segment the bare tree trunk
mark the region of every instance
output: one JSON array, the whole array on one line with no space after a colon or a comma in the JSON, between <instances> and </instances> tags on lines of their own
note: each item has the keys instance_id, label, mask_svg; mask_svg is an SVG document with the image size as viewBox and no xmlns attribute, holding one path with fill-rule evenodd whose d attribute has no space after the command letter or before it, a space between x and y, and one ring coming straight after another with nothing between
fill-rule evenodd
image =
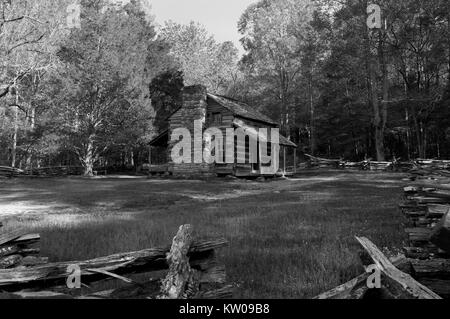
<instances>
[{"instance_id":1,"label":"bare tree trunk","mask_svg":"<svg viewBox=\"0 0 450 319\"><path fill-rule=\"evenodd\" d=\"M33 159L33 154L32 147L29 147L28 151L26 164L28 169L30 169L31 172L33 168L33 162L32 164ZM35 109L33 106L31 110L30 124L30 128L33 132L35 128Z\"/></svg>"},{"instance_id":2,"label":"bare tree trunk","mask_svg":"<svg viewBox=\"0 0 450 319\"><path fill-rule=\"evenodd\" d=\"M378 53L381 67L382 77L382 86L383 100L380 107L381 122L380 123L381 128L380 137L382 142L380 146L383 149L376 153L380 155L379 161L385 161L386 159L385 152L384 137L387 125L387 103L389 99L389 83L387 63L386 56L384 48L384 34L383 30L379 30L379 44Z\"/></svg>"},{"instance_id":3,"label":"bare tree trunk","mask_svg":"<svg viewBox=\"0 0 450 319\"><path fill-rule=\"evenodd\" d=\"M375 141L375 145L377 158L377 161L385 161L384 142L384 130L382 118L382 114L380 104L377 95L377 91L376 79L372 78L372 92L371 94L372 98L372 102L374 114Z\"/></svg>"},{"instance_id":4,"label":"bare tree trunk","mask_svg":"<svg viewBox=\"0 0 450 319\"><path fill-rule=\"evenodd\" d=\"M94 147L94 136L92 135L90 136L89 136L84 157L82 161L84 164L85 171L84 175L89 177L94 176L94 164L95 160Z\"/></svg>"},{"instance_id":5,"label":"bare tree trunk","mask_svg":"<svg viewBox=\"0 0 450 319\"><path fill-rule=\"evenodd\" d=\"M18 92L16 87L15 103L14 110L14 128L12 145L11 160L11 167L15 168L16 166L17 149L18 129L18 114L19 110L18 109L19 97Z\"/></svg>"},{"instance_id":6,"label":"bare tree trunk","mask_svg":"<svg viewBox=\"0 0 450 319\"><path fill-rule=\"evenodd\" d=\"M310 149L311 155L315 156L316 150L316 143L317 143L316 139L315 118L315 109L313 91L312 76L312 72L311 72L309 80L309 89L310 109L310 128L311 126L310 133Z\"/></svg>"},{"instance_id":7,"label":"bare tree trunk","mask_svg":"<svg viewBox=\"0 0 450 319\"><path fill-rule=\"evenodd\" d=\"M450 1L447 1L447 7L448 21L447 32L448 50L449 50L448 55L448 74L447 93L447 97L450 98Z\"/></svg>"},{"instance_id":8,"label":"bare tree trunk","mask_svg":"<svg viewBox=\"0 0 450 319\"><path fill-rule=\"evenodd\" d=\"M372 55L370 52L370 39L367 34L366 41L366 66L368 74L367 81L369 100L372 105L373 111L373 124L375 131L374 137L377 161L386 161L384 139L387 117L386 103L383 101L380 102L378 94L379 92L376 66L376 62L372 60ZM388 92L387 69L386 62L384 56L384 47L382 39L382 30L379 31L378 56L378 62L382 68L383 84L383 98L386 102L388 98Z\"/></svg>"}]
</instances>

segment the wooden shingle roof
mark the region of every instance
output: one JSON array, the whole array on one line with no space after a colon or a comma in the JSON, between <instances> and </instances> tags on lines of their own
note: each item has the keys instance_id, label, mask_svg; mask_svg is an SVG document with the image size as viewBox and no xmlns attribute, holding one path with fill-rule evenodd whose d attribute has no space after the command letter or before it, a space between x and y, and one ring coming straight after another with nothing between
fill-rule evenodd
<instances>
[{"instance_id":1,"label":"wooden shingle roof","mask_svg":"<svg viewBox=\"0 0 450 319\"><path fill-rule=\"evenodd\" d=\"M269 117L261 113L251 106L245 103L226 97L212 94L208 94L208 97L215 101L223 107L227 109L235 115L243 118L265 123L272 125L276 125L278 124Z\"/></svg>"}]
</instances>

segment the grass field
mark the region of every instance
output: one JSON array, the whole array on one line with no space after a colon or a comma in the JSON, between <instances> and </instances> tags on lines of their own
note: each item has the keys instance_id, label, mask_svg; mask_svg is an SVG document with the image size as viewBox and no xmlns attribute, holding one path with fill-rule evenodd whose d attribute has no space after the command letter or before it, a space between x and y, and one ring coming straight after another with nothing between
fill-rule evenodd
<instances>
[{"instance_id":1,"label":"grass field","mask_svg":"<svg viewBox=\"0 0 450 319\"><path fill-rule=\"evenodd\" d=\"M405 221L397 206L402 194L401 175L328 172L319 174L310 174L294 179L262 183L236 180L189 181L136 178L62 179L0 180L0 218L6 222L6 228L24 226L32 232L39 232L42 237L42 256L48 256L53 261L66 261L97 257L125 251L132 251L169 244L181 224L190 223L195 227L199 238L224 237L230 241L230 247L222 250L220 258L226 263L229 282L238 286L236 298L310 298L360 274L363 270L358 258L359 247L353 236L358 235L368 237L380 247L400 248L405 238L402 225Z\"/></svg>"}]
</instances>

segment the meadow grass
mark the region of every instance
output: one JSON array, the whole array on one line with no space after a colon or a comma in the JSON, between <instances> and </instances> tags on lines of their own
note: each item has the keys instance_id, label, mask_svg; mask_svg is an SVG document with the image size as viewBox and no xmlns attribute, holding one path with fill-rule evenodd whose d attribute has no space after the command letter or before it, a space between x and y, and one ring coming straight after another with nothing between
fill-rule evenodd
<instances>
[{"instance_id":1,"label":"meadow grass","mask_svg":"<svg viewBox=\"0 0 450 319\"><path fill-rule=\"evenodd\" d=\"M43 256L48 256L53 261L68 261L99 257L115 253L169 245L180 225L189 223L195 227L198 238L225 237L231 244L220 252L220 257L227 267L228 281L237 286L235 298L309 298L347 281L363 272L358 256L359 248L355 235L368 237L380 247L401 248L405 239L403 228L404 219L397 206L402 194L401 175L348 173L323 173L300 177L295 179L262 183L236 180L190 181L106 178L102 179L56 179L3 181L0 185L0 217L6 224L5 228L24 226L31 232L39 232L42 238L41 247Z\"/></svg>"}]
</instances>

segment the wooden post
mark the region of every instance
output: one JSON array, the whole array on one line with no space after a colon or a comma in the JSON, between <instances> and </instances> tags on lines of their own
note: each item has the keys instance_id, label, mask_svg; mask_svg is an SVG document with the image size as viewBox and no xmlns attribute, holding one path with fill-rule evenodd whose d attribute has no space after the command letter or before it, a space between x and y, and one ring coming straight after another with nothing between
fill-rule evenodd
<instances>
[{"instance_id":1,"label":"wooden post","mask_svg":"<svg viewBox=\"0 0 450 319\"><path fill-rule=\"evenodd\" d=\"M286 175L286 148L287 147L283 146L283 160L284 164L283 162L284 168L284 175Z\"/></svg>"},{"instance_id":2,"label":"wooden post","mask_svg":"<svg viewBox=\"0 0 450 319\"><path fill-rule=\"evenodd\" d=\"M198 292L198 285L196 276L197 272L190 267L188 253L193 242L193 229L191 225L181 226L176 236L173 240L172 248L167 258L169 265L169 272L162 284L160 299L174 299L187 298L187 293L194 295Z\"/></svg>"},{"instance_id":3,"label":"wooden post","mask_svg":"<svg viewBox=\"0 0 450 319\"><path fill-rule=\"evenodd\" d=\"M294 148L294 174L298 173L297 172L297 153L296 155L297 150L298 149Z\"/></svg>"},{"instance_id":4,"label":"wooden post","mask_svg":"<svg viewBox=\"0 0 450 319\"><path fill-rule=\"evenodd\" d=\"M149 149L149 156L148 161L149 159L149 164L151 167L152 163L152 147L150 144Z\"/></svg>"}]
</instances>

